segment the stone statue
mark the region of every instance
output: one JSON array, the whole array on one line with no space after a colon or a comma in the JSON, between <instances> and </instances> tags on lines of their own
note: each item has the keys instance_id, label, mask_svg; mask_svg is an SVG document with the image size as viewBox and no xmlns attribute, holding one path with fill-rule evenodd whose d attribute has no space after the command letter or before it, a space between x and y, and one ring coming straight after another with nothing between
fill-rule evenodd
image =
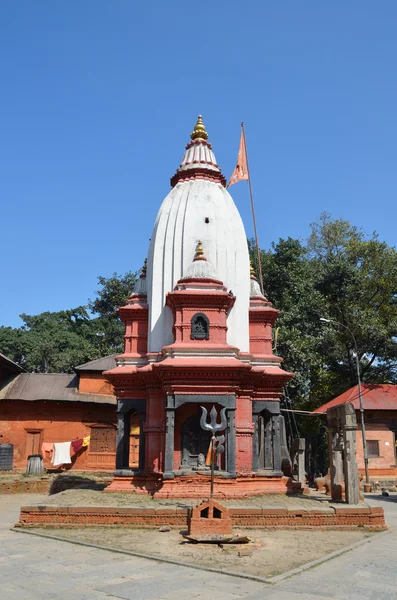
<instances>
[{"instance_id":1,"label":"stone statue","mask_svg":"<svg viewBox=\"0 0 397 600\"><path fill-rule=\"evenodd\" d=\"M330 473L330 469L328 469L327 474L324 476L315 478L314 483L315 489L318 491L326 491L327 487L331 488L330 487L331 478Z\"/></svg>"},{"instance_id":2,"label":"stone statue","mask_svg":"<svg viewBox=\"0 0 397 600\"><path fill-rule=\"evenodd\" d=\"M205 469L206 467L205 461L205 457L203 453L199 453L197 460L197 468L200 469Z\"/></svg>"}]
</instances>

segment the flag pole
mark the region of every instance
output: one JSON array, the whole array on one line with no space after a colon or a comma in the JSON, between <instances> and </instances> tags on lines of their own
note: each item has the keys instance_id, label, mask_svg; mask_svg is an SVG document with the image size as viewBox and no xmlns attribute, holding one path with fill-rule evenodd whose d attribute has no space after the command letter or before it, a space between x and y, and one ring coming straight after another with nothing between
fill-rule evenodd
<instances>
[{"instance_id":1,"label":"flag pole","mask_svg":"<svg viewBox=\"0 0 397 600\"><path fill-rule=\"evenodd\" d=\"M255 210L252 189L248 157L246 142L245 132L244 125L244 121L241 124L243 136L245 153L246 157L249 188L251 204L254 229L255 239L257 254L259 277L260 288L263 295L264 295L264 287L263 282L262 267L260 257L260 253L258 241L258 236L257 232Z\"/></svg>"}]
</instances>

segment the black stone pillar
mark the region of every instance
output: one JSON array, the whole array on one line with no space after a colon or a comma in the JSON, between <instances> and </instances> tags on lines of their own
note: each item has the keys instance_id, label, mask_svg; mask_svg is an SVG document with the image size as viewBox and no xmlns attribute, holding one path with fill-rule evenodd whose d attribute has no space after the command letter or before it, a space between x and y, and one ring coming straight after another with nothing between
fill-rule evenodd
<instances>
[{"instance_id":1,"label":"black stone pillar","mask_svg":"<svg viewBox=\"0 0 397 600\"><path fill-rule=\"evenodd\" d=\"M123 412L117 412L117 437L116 460L116 470L129 469L129 415L127 415Z\"/></svg>"},{"instance_id":2,"label":"black stone pillar","mask_svg":"<svg viewBox=\"0 0 397 600\"><path fill-rule=\"evenodd\" d=\"M145 468L145 459L146 445L145 441L146 439L144 430L144 426L146 419L146 413L140 412L140 425L139 448L139 470L144 472Z\"/></svg>"},{"instance_id":3,"label":"black stone pillar","mask_svg":"<svg viewBox=\"0 0 397 600\"><path fill-rule=\"evenodd\" d=\"M281 446L280 423L280 415L272 415L273 437L273 467L274 471L281 471Z\"/></svg>"},{"instance_id":4,"label":"black stone pillar","mask_svg":"<svg viewBox=\"0 0 397 600\"><path fill-rule=\"evenodd\" d=\"M252 417L254 427L253 438L253 442L252 465L252 471L258 471L260 467L259 464L259 453L260 449L259 448L259 418L258 414L253 414Z\"/></svg>"},{"instance_id":5,"label":"black stone pillar","mask_svg":"<svg viewBox=\"0 0 397 600\"><path fill-rule=\"evenodd\" d=\"M174 445L175 423L175 411L172 407L172 409L166 409L166 423L165 446L164 473L163 476L166 479L173 478L174 476L173 469L174 471Z\"/></svg>"},{"instance_id":6,"label":"black stone pillar","mask_svg":"<svg viewBox=\"0 0 397 600\"><path fill-rule=\"evenodd\" d=\"M264 439L264 470L272 470L275 468L274 465L273 442L274 444L273 433L273 425L272 420L273 422L274 417L270 417L267 421L264 428L265 432Z\"/></svg>"},{"instance_id":7,"label":"black stone pillar","mask_svg":"<svg viewBox=\"0 0 397 600\"><path fill-rule=\"evenodd\" d=\"M230 476L236 476L236 437L235 414L235 410L233 407L232 409L228 408L226 413L227 415L227 425L226 446L227 450L226 463L226 469Z\"/></svg>"},{"instance_id":8,"label":"black stone pillar","mask_svg":"<svg viewBox=\"0 0 397 600\"><path fill-rule=\"evenodd\" d=\"M173 395L167 395L166 414L166 421L165 444L164 470L163 477L165 479L172 479L175 477L174 472L174 456L175 434L175 403Z\"/></svg>"}]
</instances>

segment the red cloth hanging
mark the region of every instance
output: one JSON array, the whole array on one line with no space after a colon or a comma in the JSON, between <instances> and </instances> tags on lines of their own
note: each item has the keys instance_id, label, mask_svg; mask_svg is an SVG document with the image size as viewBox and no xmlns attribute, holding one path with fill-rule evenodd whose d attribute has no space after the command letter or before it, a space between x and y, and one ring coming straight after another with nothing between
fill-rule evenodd
<instances>
[{"instance_id":1,"label":"red cloth hanging","mask_svg":"<svg viewBox=\"0 0 397 600\"><path fill-rule=\"evenodd\" d=\"M71 444L73 451L73 453L77 453L81 448L83 444L83 439L72 440Z\"/></svg>"}]
</instances>

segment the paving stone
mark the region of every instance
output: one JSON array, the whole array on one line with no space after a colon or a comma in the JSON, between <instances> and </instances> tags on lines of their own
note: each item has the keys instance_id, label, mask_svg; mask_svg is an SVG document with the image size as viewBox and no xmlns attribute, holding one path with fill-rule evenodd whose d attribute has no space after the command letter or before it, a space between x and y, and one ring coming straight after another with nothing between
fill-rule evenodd
<instances>
[{"instance_id":1,"label":"paving stone","mask_svg":"<svg viewBox=\"0 0 397 600\"><path fill-rule=\"evenodd\" d=\"M0 598L7 600L64 600L68 598L75 600L131 600L179 600L186 597L196 600L215 598L219 600L343 600L396 600L397 574L395 552L397 545L397 530L375 537L365 544L348 553L271 586L257 582L128 556L12 532L8 529L17 519L19 505L43 501L41 496L26 496L0 497ZM387 522L397 527L397 501L387 503L380 498L372 501L373 505L385 508Z\"/></svg>"}]
</instances>

